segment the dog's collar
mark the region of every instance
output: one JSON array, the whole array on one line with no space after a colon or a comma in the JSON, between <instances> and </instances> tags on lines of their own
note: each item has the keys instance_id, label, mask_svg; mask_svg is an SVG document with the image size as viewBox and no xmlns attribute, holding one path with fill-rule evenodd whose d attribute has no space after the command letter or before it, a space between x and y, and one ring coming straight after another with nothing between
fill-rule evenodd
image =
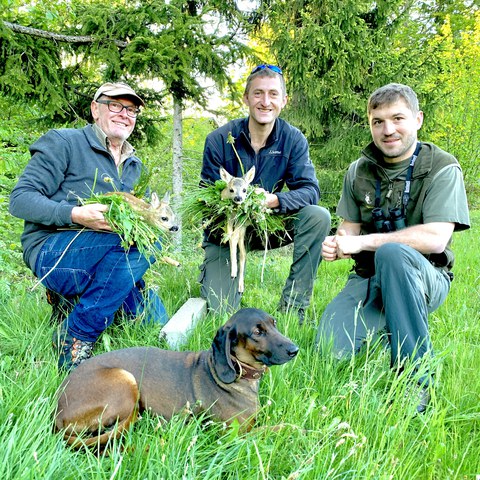
<instances>
[{"instance_id":1,"label":"dog's collar","mask_svg":"<svg viewBox=\"0 0 480 480\"><path fill-rule=\"evenodd\" d=\"M264 365L261 369L257 369L239 361L236 357L231 357L232 363L234 364L237 374L237 378L242 378L250 380L258 380L265 374L267 370L267 366Z\"/></svg>"}]
</instances>

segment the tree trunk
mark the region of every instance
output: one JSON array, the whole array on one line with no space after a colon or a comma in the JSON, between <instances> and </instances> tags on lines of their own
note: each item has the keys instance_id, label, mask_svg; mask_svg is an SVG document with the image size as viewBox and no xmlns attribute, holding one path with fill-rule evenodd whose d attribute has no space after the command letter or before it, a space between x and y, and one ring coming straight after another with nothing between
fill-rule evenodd
<instances>
[{"instance_id":1,"label":"tree trunk","mask_svg":"<svg viewBox=\"0 0 480 480\"><path fill-rule=\"evenodd\" d=\"M183 190L183 139L182 116L182 101L174 97L173 128L173 176L172 180L173 186L173 207L175 212L179 215L181 202L181 197ZM177 251L181 250L182 240L182 219L179 217L179 231L174 236L174 242L175 250Z\"/></svg>"}]
</instances>

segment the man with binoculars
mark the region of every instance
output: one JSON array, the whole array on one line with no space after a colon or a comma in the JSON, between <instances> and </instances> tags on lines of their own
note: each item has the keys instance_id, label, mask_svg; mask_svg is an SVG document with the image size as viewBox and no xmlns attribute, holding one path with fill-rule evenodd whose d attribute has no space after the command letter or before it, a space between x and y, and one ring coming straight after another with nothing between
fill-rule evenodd
<instances>
[{"instance_id":1,"label":"man with binoculars","mask_svg":"<svg viewBox=\"0 0 480 480\"><path fill-rule=\"evenodd\" d=\"M322 245L322 256L326 262L351 257L355 262L345 287L325 309L320 322L316 342L323 354L330 351L338 358L344 358L358 352L368 339L380 336L388 339L391 352L391 365L401 371L406 361L413 362L414 367L419 365L422 358L427 361L420 373L411 376L417 413L424 413L429 402L433 376L428 360L433 355L428 325L428 315L442 304L449 292L454 258L450 245L452 232L468 229L470 225L467 201L461 168L454 157L431 143L419 142L416 135L423 122L423 114L420 110L415 92L409 87L401 84L388 84L376 90L369 98L367 112L373 142L364 149L360 158L351 164L344 179L342 194L336 213L343 219L335 236L326 237Z\"/></svg>"}]
</instances>

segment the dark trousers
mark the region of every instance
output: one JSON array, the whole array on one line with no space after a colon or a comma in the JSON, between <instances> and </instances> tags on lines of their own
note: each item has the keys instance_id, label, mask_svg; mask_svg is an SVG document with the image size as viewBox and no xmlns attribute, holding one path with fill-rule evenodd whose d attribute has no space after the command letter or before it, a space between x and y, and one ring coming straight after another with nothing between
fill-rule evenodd
<instances>
[{"instance_id":1,"label":"dark trousers","mask_svg":"<svg viewBox=\"0 0 480 480\"><path fill-rule=\"evenodd\" d=\"M392 366L408 358L415 361L426 355L433 355L428 325L428 314L437 309L445 300L450 288L450 279L442 269L436 268L419 252L403 244L391 243L379 248L375 254L375 275L370 278L363 278L355 274L351 274L344 289L332 300L325 310L320 321L316 342L322 351L331 348L335 358L343 358L358 352L369 336L373 339L380 334L386 333L391 347L391 360Z\"/></svg>"},{"instance_id":2,"label":"dark trousers","mask_svg":"<svg viewBox=\"0 0 480 480\"><path fill-rule=\"evenodd\" d=\"M309 305L314 283L321 258L321 245L325 237L330 232L330 215L327 209L316 205L311 205L303 208L297 213L291 223L286 225L286 230L282 236L273 236L269 237L268 249L281 247L293 241L293 259L288 277L283 290L281 301L296 308L305 307ZM216 312L232 312L239 307L242 295L238 291L238 277L232 279L230 273L230 254L228 244L219 245L209 242L204 242L202 246L205 253L204 260L200 268L201 296L205 298L210 309ZM246 236L248 250L263 250L262 240L254 236ZM244 286L248 290L248 283Z\"/></svg>"},{"instance_id":3,"label":"dark trousers","mask_svg":"<svg viewBox=\"0 0 480 480\"><path fill-rule=\"evenodd\" d=\"M138 286L142 284L142 278L154 259L146 260L134 246L127 253L121 244L121 239L117 234L88 231L83 232L73 231L63 231L51 235L44 244L39 254L36 264L36 274L39 279L45 277L42 283L48 288L67 298L80 297L67 319L70 335L85 341L96 341L100 334L113 322L114 314L121 308L129 315L133 316L144 312L153 321L164 323L168 320L164 306L154 291L140 292Z\"/></svg>"}]
</instances>

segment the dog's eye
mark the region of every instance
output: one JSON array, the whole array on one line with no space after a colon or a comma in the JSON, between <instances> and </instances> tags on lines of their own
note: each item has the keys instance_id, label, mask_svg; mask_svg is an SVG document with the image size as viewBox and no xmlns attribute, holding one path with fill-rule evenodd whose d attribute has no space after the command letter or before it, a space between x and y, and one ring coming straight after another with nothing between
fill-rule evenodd
<instances>
[{"instance_id":1,"label":"dog's eye","mask_svg":"<svg viewBox=\"0 0 480 480\"><path fill-rule=\"evenodd\" d=\"M252 332L254 336L258 336L262 335L263 331L259 328L258 327L254 329L253 332Z\"/></svg>"},{"instance_id":2,"label":"dog's eye","mask_svg":"<svg viewBox=\"0 0 480 480\"><path fill-rule=\"evenodd\" d=\"M165 222L168 221L168 217L161 217L161 220Z\"/></svg>"},{"instance_id":3,"label":"dog's eye","mask_svg":"<svg viewBox=\"0 0 480 480\"><path fill-rule=\"evenodd\" d=\"M247 191L245 187L243 190L243 194L244 193Z\"/></svg>"}]
</instances>

